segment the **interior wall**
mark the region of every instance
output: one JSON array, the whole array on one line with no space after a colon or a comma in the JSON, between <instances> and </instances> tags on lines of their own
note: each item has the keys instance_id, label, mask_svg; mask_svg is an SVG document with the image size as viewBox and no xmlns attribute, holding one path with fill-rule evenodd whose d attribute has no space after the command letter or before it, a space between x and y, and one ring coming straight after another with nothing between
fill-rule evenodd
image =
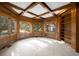
<instances>
[{"instance_id":1,"label":"interior wall","mask_svg":"<svg viewBox=\"0 0 79 59\"><path fill-rule=\"evenodd\" d=\"M61 20L60 24L61 22L61 27L60 32L61 40L63 40L68 43L71 44L71 13L69 13L70 11L70 10L66 12L68 13L62 16L61 15Z\"/></svg>"},{"instance_id":2,"label":"interior wall","mask_svg":"<svg viewBox=\"0 0 79 59\"><path fill-rule=\"evenodd\" d=\"M73 27L72 32L72 47L75 48L76 51L79 52L79 2L75 3L72 4L73 7L71 12L72 14L72 23L73 21L72 25L72 29Z\"/></svg>"},{"instance_id":3,"label":"interior wall","mask_svg":"<svg viewBox=\"0 0 79 59\"><path fill-rule=\"evenodd\" d=\"M6 45L6 47L10 45L14 42L15 42L17 37L16 38L16 34L10 34L12 35L8 35L0 36L0 49L4 48Z\"/></svg>"},{"instance_id":4,"label":"interior wall","mask_svg":"<svg viewBox=\"0 0 79 59\"><path fill-rule=\"evenodd\" d=\"M43 20L41 19L33 19L32 22L32 36L35 37L40 37L44 36L43 24ZM34 28L36 24L40 24L41 26L42 31L37 31L37 33L34 29Z\"/></svg>"},{"instance_id":5,"label":"interior wall","mask_svg":"<svg viewBox=\"0 0 79 59\"><path fill-rule=\"evenodd\" d=\"M73 3L71 4L71 8L69 12L65 12L65 13L63 13L61 16L63 16L64 15L65 16L65 19L64 20L67 20L67 21L64 22L70 22L70 23L66 24L67 27L65 28L70 31L69 32L68 31L64 31L68 33L68 35L65 36L65 34L64 35L65 37L67 36L69 36L69 38L63 40L65 40L65 42L67 42L70 43L71 47L75 49L75 51L79 52L79 36L78 35L79 35L79 18L78 15L79 15L79 3ZM68 16L69 13L70 13L71 15ZM68 20L71 20L71 21ZM66 15L68 15L66 16ZM69 25L70 24L70 25ZM68 25L68 26L67 25Z\"/></svg>"},{"instance_id":6,"label":"interior wall","mask_svg":"<svg viewBox=\"0 0 79 59\"><path fill-rule=\"evenodd\" d=\"M26 22L28 22L32 24L36 23L41 23L42 25L42 31L40 32L35 32L32 27L32 32L28 34L29 33L20 33L19 30L20 26L19 25L20 20L15 21L17 22L16 29L16 34L8 35L0 36L0 48L1 48L7 45L10 45L14 42L20 39L31 37L40 37L38 36L43 37L47 37L55 39L57 39L56 34L57 29L54 33L46 33L43 28L43 25L47 23L55 23L56 25L57 26L57 23L56 18L51 17L53 18L44 19L46 21L41 21L37 19L38 20L34 20L30 19L31 20L33 21L28 21L29 19L22 17L21 19L24 19L24 21L27 20ZM53 22L52 20L53 19ZM32 25L32 26L33 26L34 25ZM56 27L56 28L57 28L57 27Z\"/></svg>"},{"instance_id":7,"label":"interior wall","mask_svg":"<svg viewBox=\"0 0 79 59\"><path fill-rule=\"evenodd\" d=\"M58 20L60 20L56 17L58 16L53 16L55 17L51 17L44 20L44 26L48 24L55 24L56 29L55 32L46 32L44 29L45 33L44 31L45 35L45 37L47 37L55 39L59 39L57 35L59 34L58 29L59 31L58 27L59 29L58 24Z\"/></svg>"},{"instance_id":8,"label":"interior wall","mask_svg":"<svg viewBox=\"0 0 79 59\"><path fill-rule=\"evenodd\" d=\"M76 23L77 30L76 35L77 38L76 39L76 51L79 52L79 3L76 3L77 8L76 6L77 10L76 14L77 13L76 17L77 21L76 20L77 25Z\"/></svg>"},{"instance_id":9,"label":"interior wall","mask_svg":"<svg viewBox=\"0 0 79 59\"><path fill-rule=\"evenodd\" d=\"M10 46L13 42L15 42L17 38L17 34L16 33L14 34L10 34L4 35L0 35L0 49L4 48L6 45L6 47ZM4 12L3 10L2 12L0 7L0 16L8 17L14 19L12 18L16 19L18 18L13 17L10 12L9 14ZM7 9L6 11L8 12ZM2 9L3 9L3 8L2 7Z\"/></svg>"},{"instance_id":10,"label":"interior wall","mask_svg":"<svg viewBox=\"0 0 79 59\"><path fill-rule=\"evenodd\" d=\"M29 33L24 32L20 32L20 20L19 20L17 25L18 29L17 28L18 31L17 36L17 40L27 38L32 36L32 31ZM32 22L30 21L26 21L24 22L32 24ZM27 20L29 20L28 18ZM30 18L30 20L31 20L31 19ZM22 20L21 19L21 21L22 21ZM24 21L24 20L23 19L23 21Z\"/></svg>"}]
</instances>

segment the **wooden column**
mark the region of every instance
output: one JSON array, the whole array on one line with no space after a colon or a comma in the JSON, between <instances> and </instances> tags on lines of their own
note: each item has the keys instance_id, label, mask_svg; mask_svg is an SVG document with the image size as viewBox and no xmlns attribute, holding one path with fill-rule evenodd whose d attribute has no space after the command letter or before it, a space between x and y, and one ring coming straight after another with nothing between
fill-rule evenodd
<instances>
[{"instance_id":1,"label":"wooden column","mask_svg":"<svg viewBox=\"0 0 79 59\"><path fill-rule=\"evenodd\" d=\"M7 21L8 19L8 30L9 36L12 32L11 23L11 19L8 18Z\"/></svg>"},{"instance_id":2,"label":"wooden column","mask_svg":"<svg viewBox=\"0 0 79 59\"><path fill-rule=\"evenodd\" d=\"M56 34L56 38L57 40L61 40L60 37L60 23L61 19L59 15L57 15L56 18L57 21L56 22L57 25L56 30L57 31Z\"/></svg>"},{"instance_id":3,"label":"wooden column","mask_svg":"<svg viewBox=\"0 0 79 59\"><path fill-rule=\"evenodd\" d=\"M76 51L79 52L79 3L76 3L75 9L76 7L76 14L75 12L76 16Z\"/></svg>"},{"instance_id":4,"label":"wooden column","mask_svg":"<svg viewBox=\"0 0 79 59\"><path fill-rule=\"evenodd\" d=\"M18 35L19 37L19 33L20 27L19 20L17 20L16 23L16 31L17 39L19 38Z\"/></svg>"},{"instance_id":5,"label":"wooden column","mask_svg":"<svg viewBox=\"0 0 79 59\"><path fill-rule=\"evenodd\" d=\"M76 3L73 3L72 6L73 6L71 10L71 44L72 48L76 49Z\"/></svg>"},{"instance_id":6,"label":"wooden column","mask_svg":"<svg viewBox=\"0 0 79 59\"><path fill-rule=\"evenodd\" d=\"M71 38L72 38L71 42L71 46L78 52L79 52L79 3L73 3L72 6L71 15L72 21L72 25L71 23L72 27L72 34L71 32L72 36Z\"/></svg>"}]
</instances>

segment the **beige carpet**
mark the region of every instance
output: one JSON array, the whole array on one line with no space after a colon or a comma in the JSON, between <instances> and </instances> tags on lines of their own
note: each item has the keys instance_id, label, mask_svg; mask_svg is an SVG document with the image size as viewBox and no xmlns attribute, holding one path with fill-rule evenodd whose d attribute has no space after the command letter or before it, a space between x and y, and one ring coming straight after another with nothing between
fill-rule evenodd
<instances>
[{"instance_id":1,"label":"beige carpet","mask_svg":"<svg viewBox=\"0 0 79 59\"><path fill-rule=\"evenodd\" d=\"M5 56L75 56L79 55L79 53L77 53L67 44L62 41L59 41L52 39L39 37L35 38L34 37L32 38L25 39L15 42L10 48L6 48L1 51L0 50L0 55Z\"/></svg>"}]
</instances>

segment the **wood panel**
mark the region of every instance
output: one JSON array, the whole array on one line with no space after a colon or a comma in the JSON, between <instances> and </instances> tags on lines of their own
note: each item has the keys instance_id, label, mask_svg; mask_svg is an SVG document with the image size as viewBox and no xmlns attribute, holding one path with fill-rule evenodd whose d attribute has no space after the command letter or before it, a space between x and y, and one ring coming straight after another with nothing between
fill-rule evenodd
<instances>
[{"instance_id":1,"label":"wood panel","mask_svg":"<svg viewBox=\"0 0 79 59\"><path fill-rule=\"evenodd\" d=\"M59 41L59 28L58 30L59 26L58 27L59 23L58 24L59 21L58 17L56 15L55 17L51 17L44 20L44 26L48 24L53 24L51 23L55 24L56 28L55 32L46 32L44 29L45 34L45 37L53 38L54 39L58 39Z\"/></svg>"},{"instance_id":2,"label":"wood panel","mask_svg":"<svg viewBox=\"0 0 79 59\"><path fill-rule=\"evenodd\" d=\"M70 44L71 44L71 14L69 13L70 14L66 14L66 15L61 17L61 24L60 33L61 39Z\"/></svg>"}]
</instances>

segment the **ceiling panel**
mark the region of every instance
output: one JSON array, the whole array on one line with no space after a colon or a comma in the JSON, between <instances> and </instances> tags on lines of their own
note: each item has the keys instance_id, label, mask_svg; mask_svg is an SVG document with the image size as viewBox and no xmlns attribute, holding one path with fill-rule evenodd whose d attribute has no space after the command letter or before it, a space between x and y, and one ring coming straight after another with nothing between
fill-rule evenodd
<instances>
[{"instance_id":1,"label":"ceiling panel","mask_svg":"<svg viewBox=\"0 0 79 59\"><path fill-rule=\"evenodd\" d=\"M30 14L26 12L25 12L21 15L32 18L36 16Z\"/></svg>"},{"instance_id":2,"label":"ceiling panel","mask_svg":"<svg viewBox=\"0 0 79 59\"><path fill-rule=\"evenodd\" d=\"M18 13L18 14L22 12L23 11L12 7L12 9Z\"/></svg>"},{"instance_id":3,"label":"ceiling panel","mask_svg":"<svg viewBox=\"0 0 79 59\"><path fill-rule=\"evenodd\" d=\"M46 14L40 17L46 18L51 17L54 15L50 13L48 14Z\"/></svg>"},{"instance_id":4,"label":"ceiling panel","mask_svg":"<svg viewBox=\"0 0 79 59\"><path fill-rule=\"evenodd\" d=\"M71 2L45 2L52 10L63 6L69 4Z\"/></svg>"},{"instance_id":5,"label":"ceiling panel","mask_svg":"<svg viewBox=\"0 0 79 59\"><path fill-rule=\"evenodd\" d=\"M39 4L38 4L32 8L27 11L29 11L35 14L39 15L43 13L48 12L48 10L44 8Z\"/></svg>"},{"instance_id":6,"label":"ceiling panel","mask_svg":"<svg viewBox=\"0 0 79 59\"><path fill-rule=\"evenodd\" d=\"M32 2L9 2L19 7L24 9L29 6Z\"/></svg>"}]
</instances>

